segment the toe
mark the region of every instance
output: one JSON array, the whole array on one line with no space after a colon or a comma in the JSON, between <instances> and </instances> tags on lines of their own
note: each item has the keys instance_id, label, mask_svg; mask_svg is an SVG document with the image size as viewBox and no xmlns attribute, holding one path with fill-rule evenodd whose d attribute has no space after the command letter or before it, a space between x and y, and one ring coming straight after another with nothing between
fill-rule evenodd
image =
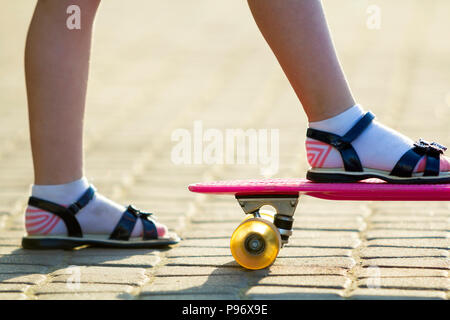
<instances>
[{"instance_id":1,"label":"toe","mask_svg":"<svg viewBox=\"0 0 450 320\"><path fill-rule=\"evenodd\" d=\"M160 238L166 236L168 233L168 229L165 225L158 223L155 224L157 231L159 239Z\"/></svg>"},{"instance_id":2,"label":"toe","mask_svg":"<svg viewBox=\"0 0 450 320\"><path fill-rule=\"evenodd\" d=\"M440 172L449 172L450 170L450 158L448 157L441 157L440 162ZM422 172L425 170L426 164L426 157L423 157L419 162L416 167L414 171L415 172Z\"/></svg>"},{"instance_id":3,"label":"toe","mask_svg":"<svg viewBox=\"0 0 450 320\"><path fill-rule=\"evenodd\" d=\"M440 163L440 171L443 172L449 172L450 170L450 157L442 157Z\"/></svg>"}]
</instances>

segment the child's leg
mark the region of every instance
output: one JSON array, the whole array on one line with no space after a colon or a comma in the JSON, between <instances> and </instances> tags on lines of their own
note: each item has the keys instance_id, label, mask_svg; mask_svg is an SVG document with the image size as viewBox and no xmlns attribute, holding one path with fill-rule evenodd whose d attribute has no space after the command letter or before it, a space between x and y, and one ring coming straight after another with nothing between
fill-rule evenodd
<instances>
[{"instance_id":1,"label":"child's leg","mask_svg":"<svg viewBox=\"0 0 450 320\"><path fill-rule=\"evenodd\" d=\"M344 111L354 105L355 103L342 71L333 46L321 7L320 0L285 0L281 1L259 0L249 0L248 2L256 22L263 35L273 51L301 102L309 121L318 121L329 118Z\"/></svg>"},{"instance_id":2,"label":"child's leg","mask_svg":"<svg viewBox=\"0 0 450 320\"><path fill-rule=\"evenodd\" d=\"M328 132L343 136L364 114L363 110L356 105L340 65L330 36L320 0L285 0L281 1L265 0L247 0L256 22L262 33L278 60L300 100L309 120L310 128ZM397 132L374 121L352 143L363 167L390 173L402 156L413 148L413 141ZM342 154L325 142L309 138L306 142L309 162L313 168L343 168ZM416 163L420 157L414 155L400 163L404 174L411 165L416 172L425 170L424 158ZM439 169L439 160L437 171L446 172L446 179L450 179L450 160L442 156ZM430 162L430 169L436 170L436 164Z\"/></svg>"},{"instance_id":3,"label":"child's leg","mask_svg":"<svg viewBox=\"0 0 450 320\"><path fill-rule=\"evenodd\" d=\"M32 151L35 174L35 184L32 188L32 196L63 205L69 205L77 200L85 192L89 185L83 174L83 151L82 146L83 122L88 75L92 28L94 19L100 0L80 0L75 2L81 9L81 29L70 30L66 27L67 9L74 1L65 0L38 1L30 26L26 44L25 63ZM121 218L125 208L107 199L97 193L93 198L76 216L83 233L110 234ZM57 216L39 208L28 206L26 214L26 225L29 234L66 234L66 224ZM136 237L143 232L142 223L138 220L131 235ZM159 236L163 236L167 230L164 225L156 224Z\"/></svg>"},{"instance_id":4,"label":"child's leg","mask_svg":"<svg viewBox=\"0 0 450 320\"><path fill-rule=\"evenodd\" d=\"M36 184L60 184L80 179L83 175L83 154L82 149L83 127L83 121L88 75L92 28L96 10L101 0L84 0L76 2L81 10L81 29L69 30L66 26L67 13L66 8L74 2L64 0L60 1L38 1L29 29L26 45L25 56L25 65L32 149Z\"/></svg>"}]
</instances>

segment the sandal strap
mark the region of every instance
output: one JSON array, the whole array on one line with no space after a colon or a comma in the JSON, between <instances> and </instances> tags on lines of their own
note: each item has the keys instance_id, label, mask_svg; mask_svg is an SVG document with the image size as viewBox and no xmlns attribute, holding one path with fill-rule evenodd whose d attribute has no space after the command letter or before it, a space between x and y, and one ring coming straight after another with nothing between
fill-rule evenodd
<instances>
[{"instance_id":1,"label":"sandal strap","mask_svg":"<svg viewBox=\"0 0 450 320\"><path fill-rule=\"evenodd\" d=\"M440 172L440 157L435 155L427 155L426 165L425 170L423 175L426 176L439 176Z\"/></svg>"},{"instance_id":2,"label":"sandal strap","mask_svg":"<svg viewBox=\"0 0 450 320\"><path fill-rule=\"evenodd\" d=\"M424 155L426 158L426 163L424 172L422 176L439 176L440 170L440 155L444 153L447 149L447 148L435 142L429 143L421 138L418 142L414 143L414 147L407 151L399 160L390 174L395 176L404 177L411 177L414 169L422 158Z\"/></svg>"},{"instance_id":3,"label":"sandal strap","mask_svg":"<svg viewBox=\"0 0 450 320\"><path fill-rule=\"evenodd\" d=\"M332 145L334 147L339 151L342 158L345 170L355 172L362 172L363 170L360 160L355 150L351 144L372 122L375 117L371 112L367 112L343 137L332 133L310 128L307 129L307 137Z\"/></svg>"},{"instance_id":4,"label":"sandal strap","mask_svg":"<svg viewBox=\"0 0 450 320\"><path fill-rule=\"evenodd\" d=\"M418 153L416 148L414 147L406 152L399 160L391 172L390 175L394 176L403 177L411 177L414 169L417 165L420 160L420 159L424 156L419 153Z\"/></svg>"},{"instance_id":5,"label":"sandal strap","mask_svg":"<svg viewBox=\"0 0 450 320\"><path fill-rule=\"evenodd\" d=\"M158 235L156 226L154 222L150 217L151 213L144 213L140 212L139 215L143 224L143 240L147 240L156 239L158 238Z\"/></svg>"},{"instance_id":6,"label":"sandal strap","mask_svg":"<svg viewBox=\"0 0 450 320\"><path fill-rule=\"evenodd\" d=\"M61 218L64 222L67 228L68 236L73 237L82 237L82 231L80 226L75 216L77 212L87 205L93 197L95 193L95 189L93 186L89 186L89 187L78 200L69 206L65 207L56 203L46 200L31 196L28 201L28 205L38 208L56 215Z\"/></svg>"},{"instance_id":7,"label":"sandal strap","mask_svg":"<svg viewBox=\"0 0 450 320\"><path fill-rule=\"evenodd\" d=\"M119 221L111 234L109 239L114 240L120 240L127 241L130 237L138 218L140 218L142 222L143 226L143 240L149 240L158 238L157 229L155 224L153 220L149 218L153 213L145 213L135 208L131 205L129 205Z\"/></svg>"},{"instance_id":8,"label":"sandal strap","mask_svg":"<svg viewBox=\"0 0 450 320\"><path fill-rule=\"evenodd\" d=\"M138 217L136 209L130 205L122 215L121 219L119 221L108 239L115 240L125 240L123 241L129 240L133 229L136 223Z\"/></svg>"}]
</instances>

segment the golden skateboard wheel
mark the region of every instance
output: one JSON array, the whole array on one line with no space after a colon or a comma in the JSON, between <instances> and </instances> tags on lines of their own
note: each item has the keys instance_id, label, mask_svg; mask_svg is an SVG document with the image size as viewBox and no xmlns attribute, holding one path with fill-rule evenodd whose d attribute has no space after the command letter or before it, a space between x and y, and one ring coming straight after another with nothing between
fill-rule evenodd
<instances>
[{"instance_id":1,"label":"golden skateboard wheel","mask_svg":"<svg viewBox=\"0 0 450 320\"><path fill-rule=\"evenodd\" d=\"M279 233L276 227L268 220L260 218L251 218L243 221L232 234L230 242L230 248L233 256L237 263L245 268L255 270L266 268L274 262L280 250L282 241Z\"/></svg>"}]
</instances>

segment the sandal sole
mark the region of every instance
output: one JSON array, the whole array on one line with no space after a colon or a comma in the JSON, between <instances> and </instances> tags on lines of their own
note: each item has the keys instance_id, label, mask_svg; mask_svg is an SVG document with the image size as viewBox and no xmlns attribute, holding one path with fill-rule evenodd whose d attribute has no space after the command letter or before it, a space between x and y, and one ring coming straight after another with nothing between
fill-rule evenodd
<instances>
[{"instance_id":1,"label":"sandal sole","mask_svg":"<svg viewBox=\"0 0 450 320\"><path fill-rule=\"evenodd\" d=\"M390 176L379 173L354 173L354 174L334 172L318 172L309 170L307 173L306 178L311 181L315 182L326 183L352 183L371 178L377 178L393 184L443 184L450 183L450 176L442 177L413 177L409 178L395 177Z\"/></svg>"},{"instance_id":2,"label":"sandal sole","mask_svg":"<svg viewBox=\"0 0 450 320\"><path fill-rule=\"evenodd\" d=\"M22 247L25 249L59 249L70 250L82 246L88 245L93 247L112 248L135 248L158 248L165 247L179 243L181 239L177 237L151 240L135 241L124 241L120 240L98 239L80 238L72 237L66 237L24 236L22 239Z\"/></svg>"}]
</instances>

